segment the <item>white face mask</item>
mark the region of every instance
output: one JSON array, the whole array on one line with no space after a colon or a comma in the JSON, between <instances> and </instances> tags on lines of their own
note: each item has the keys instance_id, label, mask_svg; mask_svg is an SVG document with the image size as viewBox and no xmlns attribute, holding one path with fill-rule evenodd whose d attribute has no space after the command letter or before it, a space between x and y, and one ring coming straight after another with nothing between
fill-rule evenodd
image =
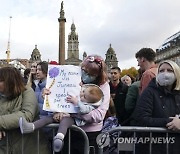
<instances>
[{"instance_id":1,"label":"white face mask","mask_svg":"<svg viewBox=\"0 0 180 154\"><path fill-rule=\"evenodd\" d=\"M176 80L176 78L174 74L175 73L170 72L172 73L168 72L161 72L163 73L158 73L156 77L156 81L158 82L160 86L169 86L173 84Z\"/></svg>"}]
</instances>

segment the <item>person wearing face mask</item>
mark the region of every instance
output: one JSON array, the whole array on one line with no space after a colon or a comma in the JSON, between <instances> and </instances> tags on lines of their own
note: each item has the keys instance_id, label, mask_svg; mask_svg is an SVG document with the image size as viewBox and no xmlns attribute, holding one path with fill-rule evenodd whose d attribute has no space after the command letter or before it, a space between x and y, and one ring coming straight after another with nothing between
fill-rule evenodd
<instances>
[{"instance_id":1,"label":"person wearing face mask","mask_svg":"<svg viewBox=\"0 0 180 154\"><path fill-rule=\"evenodd\" d=\"M140 126L153 127L167 127L170 129L174 130L174 122L171 120L176 119L171 117L178 117L176 116L180 114L180 68L175 62L168 60L161 62L158 67L158 73L156 77L151 80L148 86L143 92L140 97L137 103L133 117L137 122L136 124ZM175 142L171 144L169 144L169 147L168 152L172 154L176 154L180 153L179 145L180 143L180 134L169 134L169 137L175 137ZM166 144L160 144L156 145L152 144L152 153L154 154L158 153L159 154L163 153L162 154L166 153ZM139 145L137 145L137 153L147 153L143 150L147 149L147 151L149 147L148 145L145 149L143 144L143 148ZM165 137L165 134L158 133L160 134L155 134L153 135L158 136Z\"/></svg>"},{"instance_id":2,"label":"person wearing face mask","mask_svg":"<svg viewBox=\"0 0 180 154\"><path fill-rule=\"evenodd\" d=\"M105 117L107 111L109 107L110 97L110 89L108 81L107 69L106 65L104 61L101 56L95 55L91 55L86 57L83 61L81 65L82 74L81 78L82 80L82 84L92 83L98 85L101 89L103 93L104 97L103 101L99 107L91 111L90 113L82 115L83 114L76 115L76 119L77 118L87 121L87 124L81 127L86 133L89 139L89 145L94 147L90 149L90 153L98 153L98 146L96 142L96 138L100 133L103 126L103 121ZM83 144L83 140L81 136L81 135L76 132L72 133L72 143L71 153L76 154L76 153L80 154L83 153L83 149L82 149L78 146Z\"/></svg>"},{"instance_id":3,"label":"person wearing face mask","mask_svg":"<svg viewBox=\"0 0 180 154\"><path fill-rule=\"evenodd\" d=\"M100 134L103 126L103 121L105 117L107 111L109 107L110 97L110 87L109 87L107 71L106 65L104 61L101 56L95 55L90 55L85 58L82 63L81 66L82 73L81 74L82 83L80 83L81 85L86 84L95 84L100 87L103 93L104 98L99 107L86 114L74 114L73 116L78 119L83 120L87 123L86 124L82 126L80 126L86 133L88 137L90 146L91 146L90 153L98 153L98 146L96 141L96 137ZM70 153L75 154L83 154L84 142L84 140L81 134L77 131L75 131L71 130L71 149ZM57 113L55 114L54 115L54 120L58 122L62 120L63 116L65 117L67 115L64 113ZM68 153L67 149L68 145L67 142L68 136L66 135L65 137L64 146L61 152L64 154ZM45 89L43 94L48 94L51 92L47 89Z\"/></svg>"}]
</instances>

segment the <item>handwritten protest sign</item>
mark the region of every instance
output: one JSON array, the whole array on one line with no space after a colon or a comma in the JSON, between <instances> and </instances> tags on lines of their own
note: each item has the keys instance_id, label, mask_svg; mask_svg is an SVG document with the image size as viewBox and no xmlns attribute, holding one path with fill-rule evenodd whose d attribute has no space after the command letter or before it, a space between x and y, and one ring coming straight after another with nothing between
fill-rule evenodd
<instances>
[{"instance_id":1,"label":"handwritten protest sign","mask_svg":"<svg viewBox=\"0 0 180 154\"><path fill-rule=\"evenodd\" d=\"M76 113L78 112L78 108L73 105L72 103L68 103L66 102L66 98L68 95L79 96L81 87L80 87L79 83L81 82L81 70L79 66L69 65L48 65L48 69L47 80L46 88L49 88L51 92L51 94L45 96L43 107L43 110L55 112L61 112Z\"/></svg>"}]
</instances>

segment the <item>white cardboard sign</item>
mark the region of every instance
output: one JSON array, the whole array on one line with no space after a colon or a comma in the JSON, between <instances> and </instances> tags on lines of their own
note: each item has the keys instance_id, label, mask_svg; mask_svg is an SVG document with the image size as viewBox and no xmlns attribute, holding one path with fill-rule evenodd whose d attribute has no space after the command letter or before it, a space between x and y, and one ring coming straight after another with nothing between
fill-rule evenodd
<instances>
[{"instance_id":1,"label":"white cardboard sign","mask_svg":"<svg viewBox=\"0 0 180 154\"><path fill-rule=\"evenodd\" d=\"M79 96L81 87L80 87L79 83L81 82L81 70L80 66L68 65L48 65L48 70L46 88L50 88L51 93L50 95L46 95L44 100L43 109L43 110L55 112L59 112L76 113L78 112L78 108L73 105L72 103L68 103L66 102L66 98L68 95Z\"/></svg>"}]
</instances>

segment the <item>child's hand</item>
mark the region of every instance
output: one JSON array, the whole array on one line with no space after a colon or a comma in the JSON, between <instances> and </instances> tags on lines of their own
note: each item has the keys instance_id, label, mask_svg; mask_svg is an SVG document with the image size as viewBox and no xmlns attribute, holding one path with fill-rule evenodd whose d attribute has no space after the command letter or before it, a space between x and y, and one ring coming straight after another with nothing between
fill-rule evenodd
<instances>
[{"instance_id":1,"label":"child's hand","mask_svg":"<svg viewBox=\"0 0 180 154\"><path fill-rule=\"evenodd\" d=\"M54 121L59 122L61 121L63 117L70 117L70 114L69 113L57 112L55 113L54 113L53 117Z\"/></svg>"},{"instance_id":2,"label":"child's hand","mask_svg":"<svg viewBox=\"0 0 180 154\"><path fill-rule=\"evenodd\" d=\"M73 103L71 104L77 105L78 103L78 97L77 96L75 97L71 95L68 95L66 99L66 101L69 103Z\"/></svg>"}]
</instances>

